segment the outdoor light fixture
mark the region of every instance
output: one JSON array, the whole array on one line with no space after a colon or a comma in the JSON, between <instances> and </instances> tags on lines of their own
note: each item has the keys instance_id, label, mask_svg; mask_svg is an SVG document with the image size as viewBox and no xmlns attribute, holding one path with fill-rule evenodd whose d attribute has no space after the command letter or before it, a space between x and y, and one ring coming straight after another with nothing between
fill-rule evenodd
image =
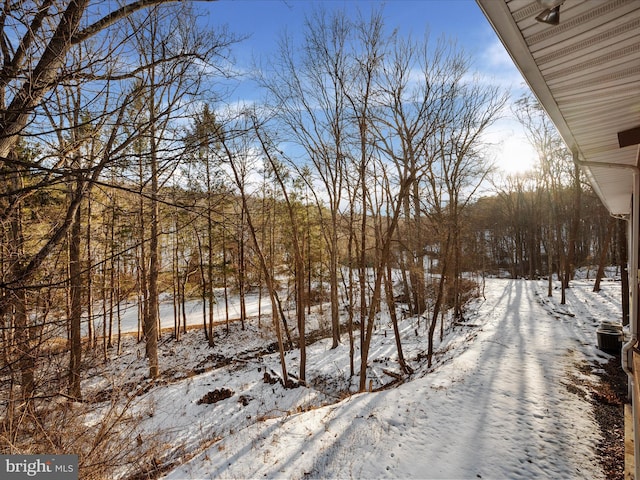
<instances>
[{"instance_id":1,"label":"outdoor light fixture","mask_svg":"<svg viewBox=\"0 0 640 480\"><path fill-rule=\"evenodd\" d=\"M538 3L545 9L537 16L534 18L539 22L546 23L552 25L559 25L559 15L560 7L564 2L564 0L538 0Z\"/></svg>"}]
</instances>

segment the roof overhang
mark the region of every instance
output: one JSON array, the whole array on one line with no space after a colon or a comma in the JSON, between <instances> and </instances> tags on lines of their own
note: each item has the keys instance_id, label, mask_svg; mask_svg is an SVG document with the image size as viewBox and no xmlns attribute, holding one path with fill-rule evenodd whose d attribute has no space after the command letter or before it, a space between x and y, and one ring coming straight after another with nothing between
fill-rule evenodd
<instances>
[{"instance_id":1,"label":"roof overhang","mask_svg":"<svg viewBox=\"0 0 640 480\"><path fill-rule=\"evenodd\" d=\"M637 168L640 157L640 148L637 141L640 124L640 0L565 0L560 7L560 22L555 26L539 22L534 18L545 9L537 0L476 0L531 89L552 120L568 147L582 164L591 184L611 214L621 215L630 213L633 185L633 173Z\"/></svg>"}]
</instances>

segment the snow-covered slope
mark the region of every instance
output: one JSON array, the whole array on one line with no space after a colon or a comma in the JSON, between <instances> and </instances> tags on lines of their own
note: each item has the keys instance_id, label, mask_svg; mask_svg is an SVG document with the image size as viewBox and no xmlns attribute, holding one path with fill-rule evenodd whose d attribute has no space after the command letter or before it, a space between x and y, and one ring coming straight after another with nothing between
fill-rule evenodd
<instances>
[{"instance_id":1,"label":"snow-covered slope","mask_svg":"<svg viewBox=\"0 0 640 480\"><path fill-rule=\"evenodd\" d=\"M591 293L592 281L576 280L567 294L567 305L559 306L559 291L548 299L545 282L487 279L485 297L472 305L465 325L445 324L443 341L436 340L435 367L426 369L426 321L418 318L404 318L401 327L405 357L416 371L397 388L355 395L357 376L349 377L349 347L346 333L339 348L330 349L330 340L320 340L308 346L307 387L284 389L281 384L265 381L279 374L279 364L267 318L248 321L245 330L232 321L228 335L224 326L216 326L216 345L209 347L201 330L191 330L177 343L167 335L160 344L161 379L149 383L143 345L130 336L123 339L122 353L106 365L99 360L82 385L87 395L112 399L95 405L94 420L117 399L130 401L129 413L138 424L132 438L141 450L151 451L155 459L141 458L140 467L164 472L171 479L227 478L567 478L604 478L595 451L600 436L588 395L581 394L579 380L598 381L583 364L608 361L611 357L596 348L596 329L600 321L620 318L620 282L605 282L600 293ZM374 389L394 379L385 372L399 371L392 327L383 315L372 341L369 374ZM294 349L286 354L289 372L297 375L298 352ZM309 332L321 326L321 316L313 315L308 318ZM359 370L356 335L355 373Z\"/></svg>"},{"instance_id":2,"label":"snow-covered slope","mask_svg":"<svg viewBox=\"0 0 640 480\"><path fill-rule=\"evenodd\" d=\"M312 387L289 390L262 382L263 370L277 365L269 359L243 367L232 365L151 390L144 404L153 406L153 415L145 425L149 432L161 429L186 451L200 445L202 452L169 472L167 479L244 478L604 478L594 450L599 437L589 401L567 389L572 377L582 375L576 366L583 361L605 361L610 357L597 349L595 331L601 319L619 319L619 283L605 282L602 293L591 293L591 281L574 281L566 306L558 305L559 292L550 300L546 295L546 283L520 280L488 280L485 297L469 320L470 326L457 327L439 348L446 350L437 367L428 373L423 368L399 388L350 396L341 401L318 408L314 407L331 399ZM330 351L326 342L319 342L310 347L309 373L334 365L334 373L346 371L344 354L347 346ZM228 398L213 404L197 404L203 393L224 386L234 393ZM404 328L407 338L415 336L413 328ZM383 356L393 362L393 355L388 352Z\"/></svg>"}]
</instances>

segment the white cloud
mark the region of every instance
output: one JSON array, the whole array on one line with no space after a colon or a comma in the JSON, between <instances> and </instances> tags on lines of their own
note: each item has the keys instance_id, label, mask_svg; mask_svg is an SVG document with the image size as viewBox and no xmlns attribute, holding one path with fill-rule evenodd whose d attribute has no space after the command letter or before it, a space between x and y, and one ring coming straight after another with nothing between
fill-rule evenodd
<instances>
[{"instance_id":1,"label":"white cloud","mask_svg":"<svg viewBox=\"0 0 640 480\"><path fill-rule=\"evenodd\" d=\"M521 173L533 169L538 160L538 156L535 150L528 141L524 133L523 128L517 121L510 117L506 117L497 122L486 132L485 139L490 143L489 154L493 159L497 168L504 173Z\"/></svg>"},{"instance_id":2,"label":"white cloud","mask_svg":"<svg viewBox=\"0 0 640 480\"><path fill-rule=\"evenodd\" d=\"M476 59L474 63L475 70L481 81L504 88L511 91L512 95L517 96L528 88L522 76L509 55L503 46L497 38L492 38L483 49L479 49L474 58Z\"/></svg>"}]
</instances>

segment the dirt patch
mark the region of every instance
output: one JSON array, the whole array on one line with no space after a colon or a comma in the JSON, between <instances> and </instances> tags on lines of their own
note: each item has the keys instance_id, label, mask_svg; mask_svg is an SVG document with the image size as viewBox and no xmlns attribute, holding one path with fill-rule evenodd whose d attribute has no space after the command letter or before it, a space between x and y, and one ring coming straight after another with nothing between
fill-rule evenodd
<instances>
[{"instance_id":1,"label":"dirt patch","mask_svg":"<svg viewBox=\"0 0 640 480\"><path fill-rule=\"evenodd\" d=\"M598 446L598 451L605 476L608 480L624 480L624 404L627 400L627 377L622 369L619 356L616 356L603 366L602 370L595 373L600 377L600 383L593 386L592 395L592 401L594 405L594 412L602 433L602 439Z\"/></svg>"},{"instance_id":2,"label":"dirt patch","mask_svg":"<svg viewBox=\"0 0 640 480\"><path fill-rule=\"evenodd\" d=\"M627 378L621 366L620 357L616 356L604 365L591 366L585 363L577 366L582 373L599 377L599 382L592 382L570 375L571 382L565 385L569 391L581 397L589 400L593 405L595 418L600 428L602 438L596 448L605 477L609 480L624 480L624 405L627 400Z\"/></svg>"},{"instance_id":3,"label":"dirt patch","mask_svg":"<svg viewBox=\"0 0 640 480\"><path fill-rule=\"evenodd\" d=\"M235 394L231 389L221 388L223 389L216 389L207 393L200 399L197 402L198 405L205 404L213 404L223 400L229 398Z\"/></svg>"}]
</instances>

